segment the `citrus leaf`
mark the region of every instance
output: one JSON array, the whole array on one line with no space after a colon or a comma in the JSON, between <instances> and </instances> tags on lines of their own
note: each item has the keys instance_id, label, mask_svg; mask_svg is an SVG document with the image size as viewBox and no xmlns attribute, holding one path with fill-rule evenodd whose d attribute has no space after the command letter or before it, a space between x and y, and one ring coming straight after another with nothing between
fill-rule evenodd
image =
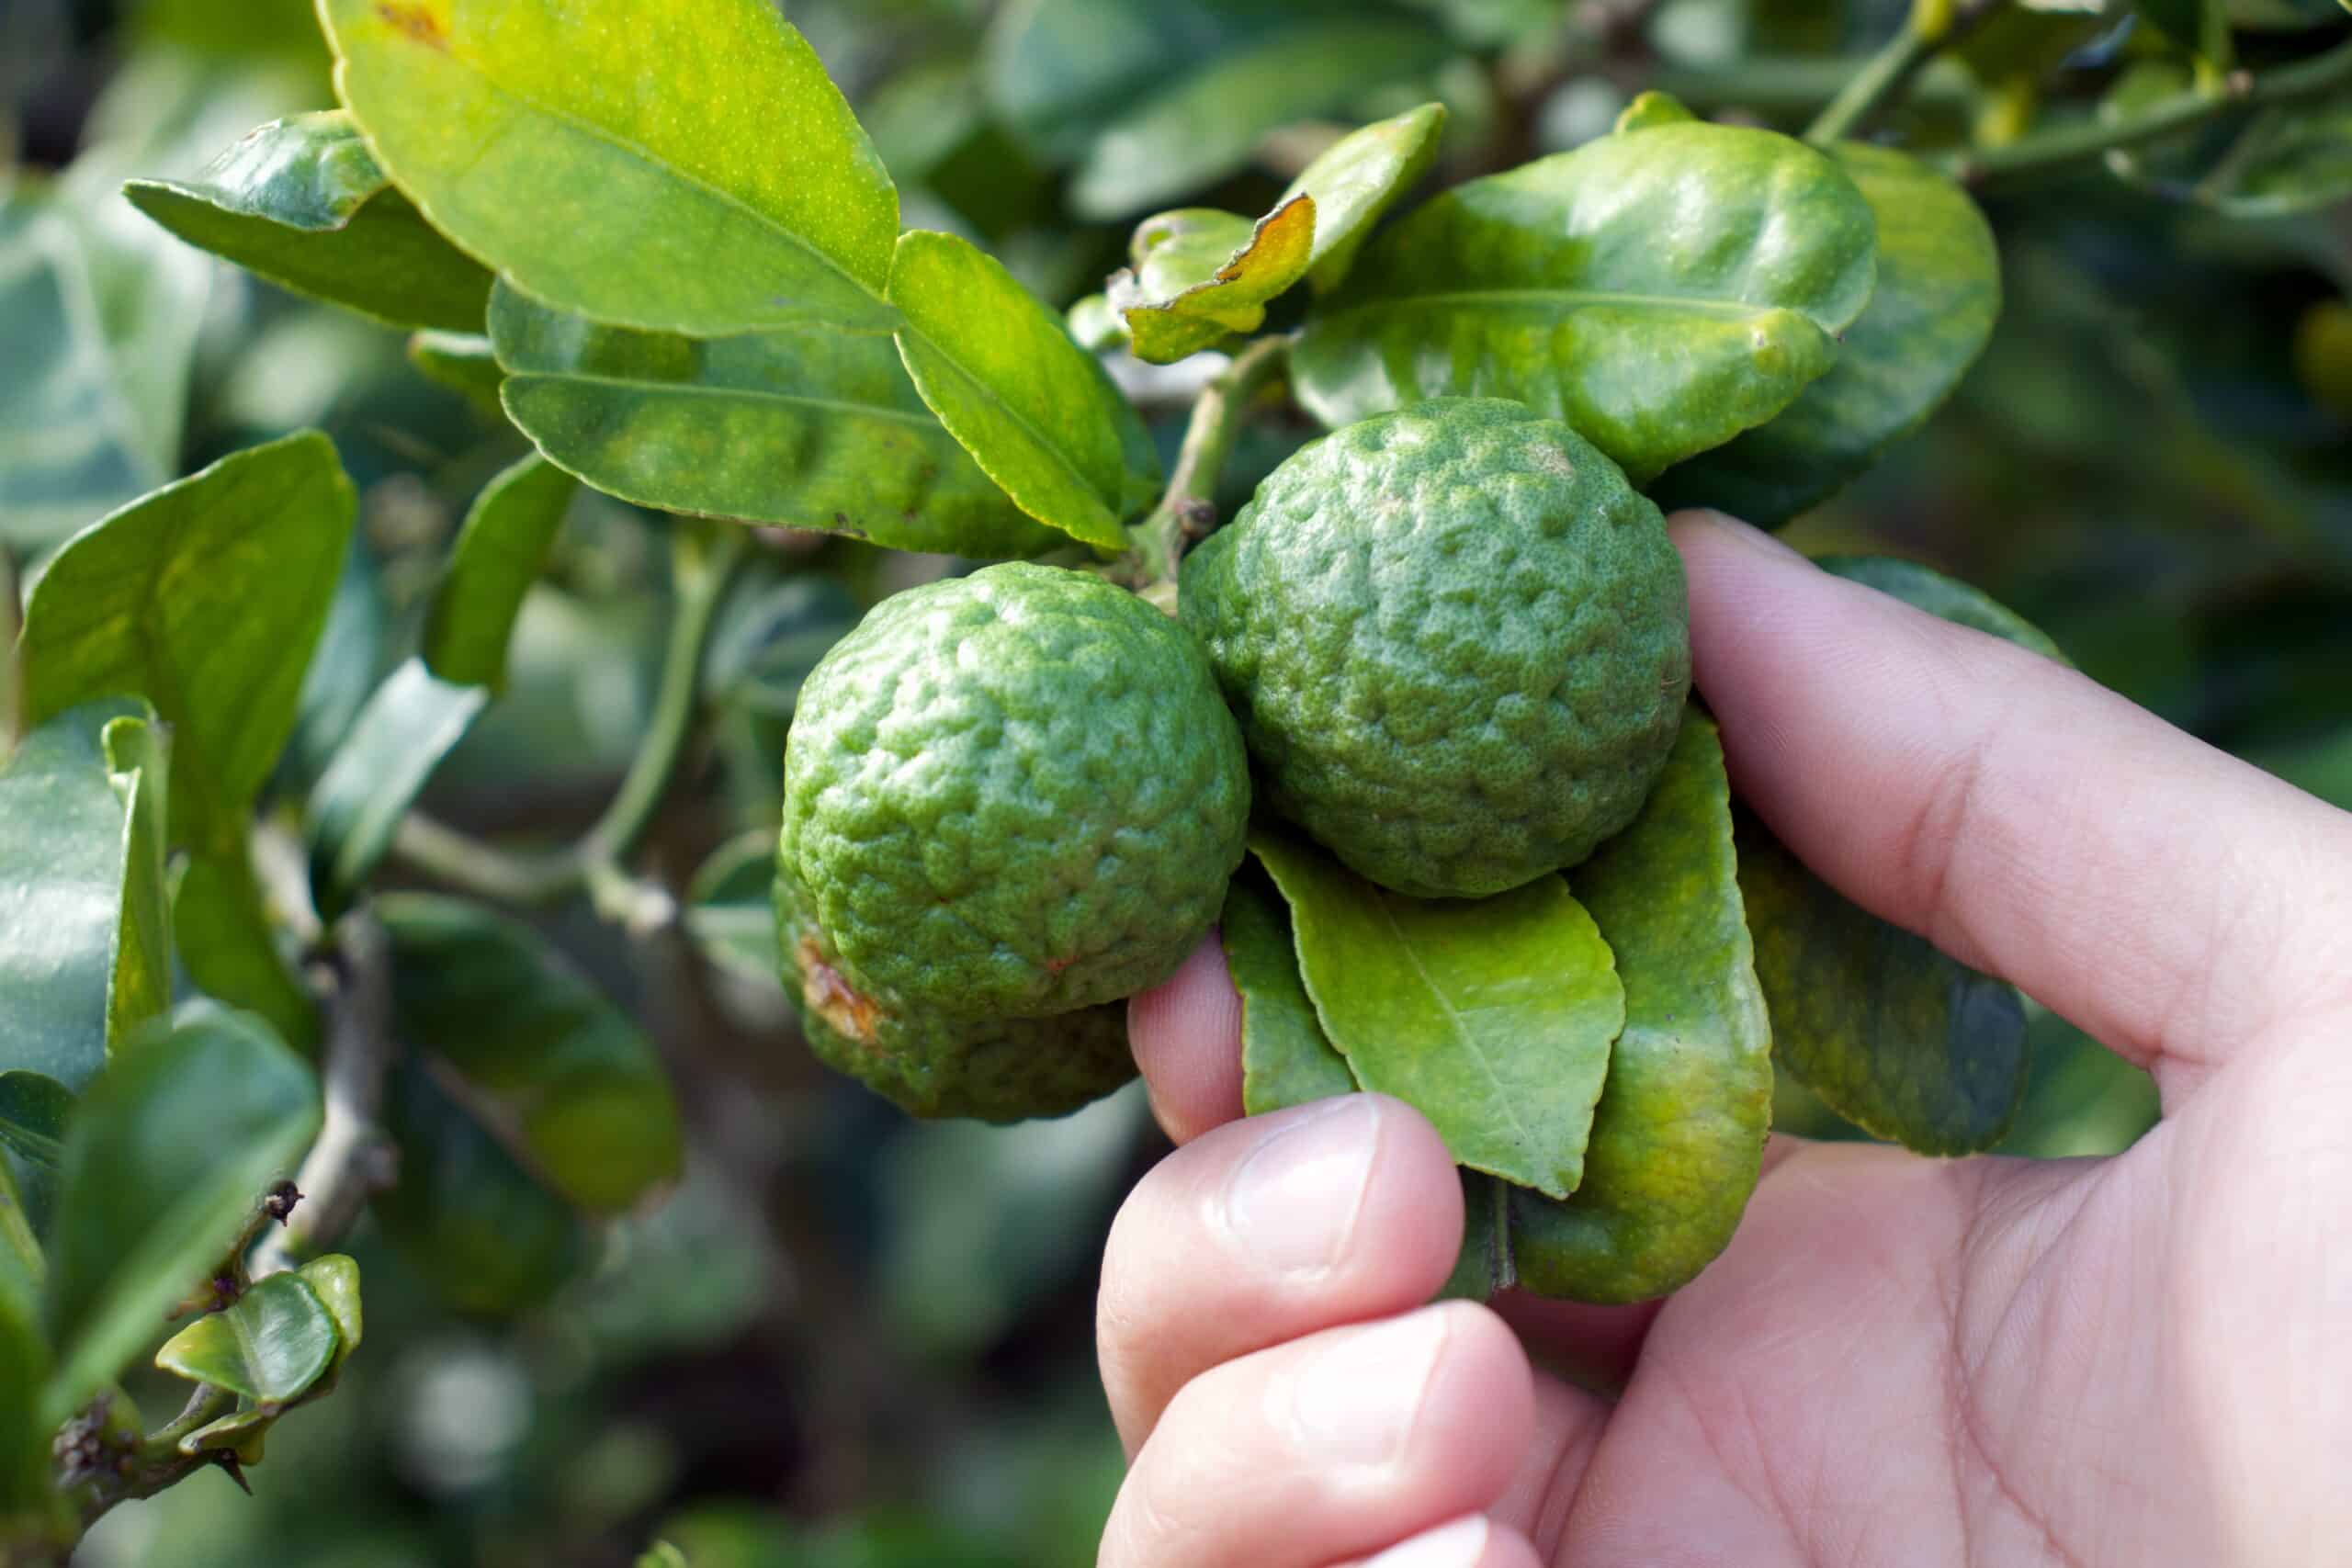
<instances>
[{"instance_id":1,"label":"citrus leaf","mask_svg":"<svg viewBox=\"0 0 2352 1568\"><path fill-rule=\"evenodd\" d=\"M915 230L900 238L890 298L907 319L897 335L901 356L924 400L987 474L1028 514L1091 545L1114 550L1125 543L1122 525L1141 421L1094 360L1071 339L1065 326L992 258L956 236Z\"/></svg>"},{"instance_id":2,"label":"citrus leaf","mask_svg":"<svg viewBox=\"0 0 2352 1568\"><path fill-rule=\"evenodd\" d=\"M13 1269L18 1279L38 1285L46 1274L45 1260L37 1238L35 1221L13 1173L13 1161L0 1156L0 1275ZM0 1075L4 1077L29 1077L33 1075Z\"/></svg>"},{"instance_id":3,"label":"citrus leaf","mask_svg":"<svg viewBox=\"0 0 2352 1568\"><path fill-rule=\"evenodd\" d=\"M1233 333L1254 332L1264 321L1266 303L1293 286L1307 270L1317 218L1312 197L1290 197L1253 225L1236 215L1203 209L1178 209L1146 220L1133 236L1134 266L1112 277L1107 299L1126 322L1136 356L1151 363L1173 363Z\"/></svg>"},{"instance_id":4,"label":"citrus leaf","mask_svg":"<svg viewBox=\"0 0 2352 1568\"><path fill-rule=\"evenodd\" d=\"M1112 306L1106 294L1090 294L1074 302L1065 313L1065 323L1072 337L1090 353L1105 353L1126 347L1131 337L1125 321Z\"/></svg>"},{"instance_id":5,"label":"citrus leaf","mask_svg":"<svg viewBox=\"0 0 2352 1568\"><path fill-rule=\"evenodd\" d=\"M36 725L84 701L129 694L145 696L173 733L169 822L173 842L217 853L242 852L248 812L291 732L305 671L335 592L356 511L356 493L326 436L310 431L236 453L110 515L65 544L31 589L20 646L28 720Z\"/></svg>"},{"instance_id":6,"label":"citrus leaf","mask_svg":"<svg viewBox=\"0 0 2352 1568\"><path fill-rule=\"evenodd\" d=\"M499 1139L471 1118L413 1056L395 1066L388 1088L385 1122L400 1151L398 1182L371 1200L371 1210L411 1271L435 1297L455 1311L480 1317L503 1318L540 1305L591 1259L589 1231L572 1209L526 1170Z\"/></svg>"},{"instance_id":7,"label":"citrus leaf","mask_svg":"<svg viewBox=\"0 0 2352 1568\"><path fill-rule=\"evenodd\" d=\"M209 259L176 243L119 199L119 155L104 151L86 153L54 184L20 176L0 200L0 363L8 368L0 378L0 541L28 550L42 550L106 513L165 481L177 470L190 367L216 269Z\"/></svg>"},{"instance_id":8,"label":"citrus leaf","mask_svg":"<svg viewBox=\"0 0 2352 1568\"><path fill-rule=\"evenodd\" d=\"M294 1272L314 1292L335 1327L337 1339L329 1372L336 1371L364 1339L364 1318L360 1290L360 1273L357 1262L346 1255L328 1254L307 1263Z\"/></svg>"},{"instance_id":9,"label":"citrus leaf","mask_svg":"<svg viewBox=\"0 0 2352 1568\"><path fill-rule=\"evenodd\" d=\"M332 920L348 908L391 845L399 823L442 760L462 739L491 699L486 686L452 684L435 677L421 660L413 658L395 670L378 689L311 794L305 816L312 890L322 917Z\"/></svg>"},{"instance_id":10,"label":"citrus leaf","mask_svg":"<svg viewBox=\"0 0 2352 1568\"><path fill-rule=\"evenodd\" d=\"M1510 397L1569 423L1641 481L1776 415L1836 361L1836 339L1861 312L1874 283L1874 220L1854 181L1825 155L1774 132L1694 122L1609 138L1446 191L1373 242L1347 283L1317 308L1292 358L1300 400L1329 426L1441 394Z\"/></svg>"},{"instance_id":11,"label":"citrus leaf","mask_svg":"<svg viewBox=\"0 0 2352 1568\"><path fill-rule=\"evenodd\" d=\"M1418 901L1363 881L1316 849L1260 833L1250 844L1290 905L1303 977L1323 1027L1363 1088L1400 1098L1430 1120L1458 1163L1559 1198L1574 1191L1582 1179L1587 1139L1614 1037L1625 1021L1624 998L1610 953L1589 914L1558 875L1544 876L1514 891L1478 900Z\"/></svg>"},{"instance_id":12,"label":"citrus leaf","mask_svg":"<svg viewBox=\"0 0 2352 1568\"><path fill-rule=\"evenodd\" d=\"M182 963L198 989L208 996L259 1015L288 1043L306 1052L317 1043L318 1020L312 998L289 971L243 841L219 851L201 850L191 855L180 874L173 903L173 934Z\"/></svg>"},{"instance_id":13,"label":"citrus leaf","mask_svg":"<svg viewBox=\"0 0 2352 1568\"><path fill-rule=\"evenodd\" d=\"M492 276L432 229L381 173L347 113L330 111L295 116L256 128L187 182L141 179L127 182L123 192L134 206L183 241L231 261L287 289L399 326L479 332L486 308Z\"/></svg>"},{"instance_id":14,"label":"citrus leaf","mask_svg":"<svg viewBox=\"0 0 2352 1568\"><path fill-rule=\"evenodd\" d=\"M148 1021L168 1010L172 987L171 906L166 875L165 798L168 791L168 739L148 715L119 716L107 723L100 738L111 784L123 807L119 917L110 953L107 1011L107 1043L110 1051Z\"/></svg>"},{"instance_id":15,"label":"citrus leaf","mask_svg":"<svg viewBox=\"0 0 2352 1568\"><path fill-rule=\"evenodd\" d=\"M1261 1114L1356 1090L1358 1087L1349 1066L1326 1036L1303 982L1287 908L1244 876L1230 884L1220 920L1221 940L1233 985L1240 998L1244 1107L1247 1114Z\"/></svg>"},{"instance_id":16,"label":"citrus leaf","mask_svg":"<svg viewBox=\"0 0 2352 1568\"><path fill-rule=\"evenodd\" d=\"M1815 877L1751 815L1742 810L1736 822L1740 884L1755 934L1756 969L1770 1010L1775 1059L1839 1114L1871 1134L1924 1154L1955 1156L1984 1151L2000 1141L2021 1101L2029 1069L2024 1010L2016 987L1962 966L1920 938L1860 909Z\"/></svg>"},{"instance_id":17,"label":"citrus leaf","mask_svg":"<svg viewBox=\"0 0 2352 1568\"><path fill-rule=\"evenodd\" d=\"M143 724L144 704L113 697L72 709L28 733L0 765L0 1070L30 1069L77 1092L99 1073L114 1037L117 1003L125 1024L158 1009L168 988L169 942L158 942L164 889L154 813L135 773L130 780L133 809L127 809L106 753L104 735L114 722Z\"/></svg>"},{"instance_id":18,"label":"citrus leaf","mask_svg":"<svg viewBox=\"0 0 2352 1568\"><path fill-rule=\"evenodd\" d=\"M1431 103L1360 128L1343 137L1312 161L1285 191L1277 207L1303 195L1314 199L1316 217L1309 276L1315 290L1325 293L1343 282L1360 249L1381 217L1425 175L1436 157L1447 113L1442 104Z\"/></svg>"},{"instance_id":19,"label":"citrus leaf","mask_svg":"<svg viewBox=\"0 0 2352 1568\"><path fill-rule=\"evenodd\" d=\"M504 376L488 337L478 333L420 332L412 335L405 349L411 365L428 379L464 397L487 416L503 423L505 417L499 397Z\"/></svg>"},{"instance_id":20,"label":"citrus leaf","mask_svg":"<svg viewBox=\"0 0 2352 1568\"><path fill-rule=\"evenodd\" d=\"M505 684L507 649L514 625L529 587L540 576L578 485L574 478L539 457L525 457L490 479L469 509L429 613L422 654L434 673L447 682L500 691Z\"/></svg>"},{"instance_id":21,"label":"citrus leaf","mask_svg":"<svg viewBox=\"0 0 2352 1568\"><path fill-rule=\"evenodd\" d=\"M1651 492L1663 509L1711 505L1770 528L1821 502L1865 470L1888 445L1919 427L1955 389L1989 338L2001 306L1999 255L1988 223L1964 191L1926 165L1891 150L1847 142L1833 150L1871 206L1879 235L1877 285L1869 305L1846 334L1836 365L1773 421L1668 472Z\"/></svg>"},{"instance_id":22,"label":"citrus leaf","mask_svg":"<svg viewBox=\"0 0 2352 1568\"><path fill-rule=\"evenodd\" d=\"M57 1173L62 1161L65 1131L76 1101L73 1091L57 1080L28 1069L0 1070L0 1174L13 1174L15 1201L20 1206L14 1224L28 1225L32 1235L45 1233L53 1212ZM38 1261L38 1251L27 1235L25 1250Z\"/></svg>"},{"instance_id":23,"label":"citrus leaf","mask_svg":"<svg viewBox=\"0 0 2352 1568\"><path fill-rule=\"evenodd\" d=\"M492 335L509 375L503 394L507 412L552 462L621 499L675 512L848 534L888 547L989 557L1034 554L1060 543L1060 536L1030 521L970 458L923 403L888 337L844 334L817 326L708 341L605 328L551 311L503 286L492 295Z\"/></svg>"},{"instance_id":24,"label":"citrus leaf","mask_svg":"<svg viewBox=\"0 0 2352 1568\"><path fill-rule=\"evenodd\" d=\"M153 1025L126 1050L80 1103L67 1132L48 1283L47 1320L59 1353L43 1404L51 1421L63 1420L153 1340L168 1310L219 1265L268 1183L292 1168L317 1129L320 1115L317 1083L309 1069L255 1018L198 1004Z\"/></svg>"},{"instance_id":25,"label":"citrus leaf","mask_svg":"<svg viewBox=\"0 0 2352 1568\"><path fill-rule=\"evenodd\" d=\"M1614 133L1621 134L1692 121L1699 118L1678 99L1663 92L1649 90L1637 95L1619 115L1613 126Z\"/></svg>"},{"instance_id":26,"label":"citrus leaf","mask_svg":"<svg viewBox=\"0 0 2352 1568\"><path fill-rule=\"evenodd\" d=\"M808 42L763 0L320 0L321 14L338 58L335 85L382 165L435 228L525 291L559 308L634 328L716 337L820 320L865 331L888 331L893 316L883 303L898 223L897 192L865 136Z\"/></svg>"},{"instance_id":27,"label":"citrus leaf","mask_svg":"<svg viewBox=\"0 0 2352 1568\"><path fill-rule=\"evenodd\" d=\"M44 1539L62 1549L70 1540L64 1510L53 1489L51 1445L53 1430L41 1417L40 1393L50 1371L50 1354L39 1317L38 1275L26 1270L6 1247L0 1247L0 1540L28 1545L33 1539ZM13 1211L5 1167L0 1167L0 1217Z\"/></svg>"},{"instance_id":28,"label":"citrus leaf","mask_svg":"<svg viewBox=\"0 0 2352 1568\"><path fill-rule=\"evenodd\" d=\"M836 576L808 572L780 577L739 592L721 612L705 659L705 692L714 705L741 707L778 718L790 718L805 681L821 657L863 617L865 608Z\"/></svg>"},{"instance_id":29,"label":"citrus leaf","mask_svg":"<svg viewBox=\"0 0 2352 1568\"><path fill-rule=\"evenodd\" d=\"M1443 36L1417 20L1359 15L1298 21L1231 46L1182 73L1102 128L1070 186L1070 206L1081 218L1103 220L1142 210L1200 188L1249 164L1265 133L1287 123L1329 115L1381 86L1435 68L1449 53Z\"/></svg>"},{"instance_id":30,"label":"citrus leaf","mask_svg":"<svg viewBox=\"0 0 2352 1568\"><path fill-rule=\"evenodd\" d=\"M582 1208L606 1213L627 1208L657 1185L675 1179L682 1169L683 1131L666 1072L652 1047L632 1021L524 924L462 899L406 893L379 897L375 905L392 943L395 1015L401 1039L441 1058L513 1133L520 1151L556 1190Z\"/></svg>"},{"instance_id":31,"label":"citrus leaf","mask_svg":"<svg viewBox=\"0 0 2352 1568\"><path fill-rule=\"evenodd\" d=\"M1917 562L1889 557L1832 555L1815 558L1815 564L1823 570L1874 589L1940 618L1997 637L2072 669L2074 663L2046 633L1975 587L1945 575Z\"/></svg>"},{"instance_id":32,"label":"citrus leaf","mask_svg":"<svg viewBox=\"0 0 2352 1568\"><path fill-rule=\"evenodd\" d=\"M1570 876L1614 954L1626 996L1626 1025L1615 1043L1589 1144L1583 1186L1563 1203L1521 1191L1513 1196L1511 1228L1519 1283L1543 1295L1621 1303L1665 1295L1689 1281L1727 1246L1758 1176L1772 1100L1771 1037L1737 878L1729 785L1715 725L1697 711L1688 714L1669 761L1638 818Z\"/></svg>"},{"instance_id":33,"label":"citrus leaf","mask_svg":"<svg viewBox=\"0 0 2352 1568\"><path fill-rule=\"evenodd\" d=\"M229 1307L201 1315L165 1342L155 1355L156 1367L190 1382L213 1384L258 1404L283 1405L302 1394L328 1370L339 1344L334 1321L308 1282L290 1271L260 1279Z\"/></svg>"}]
</instances>

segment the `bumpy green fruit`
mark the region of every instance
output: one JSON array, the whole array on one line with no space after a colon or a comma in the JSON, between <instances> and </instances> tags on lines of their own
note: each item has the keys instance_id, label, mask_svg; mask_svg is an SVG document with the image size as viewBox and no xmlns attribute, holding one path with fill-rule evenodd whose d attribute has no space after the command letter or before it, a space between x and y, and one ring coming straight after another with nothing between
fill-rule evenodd
<instances>
[{"instance_id":1,"label":"bumpy green fruit","mask_svg":"<svg viewBox=\"0 0 2352 1568\"><path fill-rule=\"evenodd\" d=\"M1657 511L1606 457L1566 426L1504 400L1435 400L1351 424L1299 450L1271 474L1232 525L1194 551L1182 571L1182 616L1207 648L1276 807L1365 877L1412 897L1476 897L1498 893L1577 862L1633 819L1666 761L1679 729L1690 677L1687 603L1680 566Z\"/></svg>"},{"instance_id":2,"label":"bumpy green fruit","mask_svg":"<svg viewBox=\"0 0 2352 1568\"><path fill-rule=\"evenodd\" d=\"M1250 795L1246 754L1199 646L1168 616L1093 576L1015 563L916 589L887 600L820 662L801 692L787 744L780 863L803 889L846 987L888 1016L966 1021L1036 1018L1114 1001L1166 978L1213 922L1244 846Z\"/></svg>"},{"instance_id":3,"label":"bumpy green fruit","mask_svg":"<svg viewBox=\"0 0 2352 1568\"><path fill-rule=\"evenodd\" d=\"M925 1010L887 1010L847 983L803 892L784 874L775 889L786 990L814 1053L830 1066L856 1077L913 1115L1005 1122L1068 1113L1122 1086L1136 1073L1125 1029L1125 1006L1116 1001L1039 1019L953 1020Z\"/></svg>"}]
</instances>

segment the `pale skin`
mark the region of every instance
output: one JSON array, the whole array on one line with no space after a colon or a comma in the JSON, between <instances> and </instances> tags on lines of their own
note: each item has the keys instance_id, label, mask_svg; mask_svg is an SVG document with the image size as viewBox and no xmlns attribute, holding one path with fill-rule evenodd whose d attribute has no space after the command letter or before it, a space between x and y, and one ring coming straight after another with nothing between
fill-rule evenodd
<instances>
[{"instance_id":1,"label":"pale skin","mask_svg":"<svg viewBox=\"0 0 2352 1568\"><path fill-rule=\"evenodd\" d=\"M1889 1149L1772 1139L1764 1178L1727 1252L1666 1303L1606 1311L1524 1301L1429 1306L1463 1232L1458 1184L1435 1133L1400 1102L1363 1095L1242 1122L1237 1002L1214 941L1131 1010L1133 1041L1160 1122L1182 1146L1137 1186L1111 1233L1099 1305L1101 1370L1132 1463L1101 1548L1103 1568L1734 1568L2352 1563L2352 818L2187 737L2076 674L1816 570L1761 534L1692 513L1674 523L1690 583L1696 681L1719 718L1735 784L1788 844L1847 896L2022 988L2154 1073L2164 1120L2114 1159L1932 1161Z\"/></svg>"}]
</instances>

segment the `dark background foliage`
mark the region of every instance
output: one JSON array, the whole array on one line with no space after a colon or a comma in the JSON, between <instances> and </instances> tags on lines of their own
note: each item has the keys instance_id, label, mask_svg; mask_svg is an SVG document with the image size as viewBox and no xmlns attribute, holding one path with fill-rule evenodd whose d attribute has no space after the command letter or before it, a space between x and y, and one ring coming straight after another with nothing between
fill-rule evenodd
<instances>
[{"instance_id":1,"label":"dark background foliage","mask_svg":"<svg viewBox=\"0 0 2352 1568\"><path fill-rule=\"evenodd\" d=\"M808 1059L765 967L757 910L719 907L684 932L636 941L581 912L553 918L550 933L655 1032L680 1084L690 1129L689 1179L664 1208L617 1223L549 1304L514 1318L469 1316L363 1229L369 1339L337 1392L274 1432L250 1500L210 1473L107 1519L77 1561L341 1564L625 1562L659 1534L702 1564L1087 1564L1121 1466L1090 1359L1094 1263L1119 1195L1165 1148L1134 1089L1067 1122L1011 1130L912 1124ZM1863 482L1789 530L1803 547L1915 555L1979 584L2048 628L2090 674L2200 735L2343 803L2352 793L2352 336L2339 313L2352 279L2352 205L2249 221L2114 181L2096 167L1984 197L2000 239L2009 302L1994 344L1953 403ZM411 370L399 334L272 290L145 229L114 192L124 174L184 175L262 119L331 102L324 53L303 0L9 0L0 13L0 176L23 198L52 181L133 252L127 289L176 288L140 351L166 406L185 385L185 415L153 427L160 450L125 455L122 491L54 513L22 506L0 514L0 556L16 576L103 507L227 452L308 423L329 429L362 491L361 527L285 770L307 784L400 645L473 491L523 449L514 432ZM1334 123L1442 96L1453 111L1441 176L1495 169L1599 133L1637 86L1668 85L1703 112L1794 128L1836 90L1903 6L1773 0L1440 0L1380 7L1302 4L1349 39L1409 22L1442 42L1298 86L1299 100L1220 105L1248 132L1235 157L1182 167L1133 211L1196 195L1257 212ZM908 222L972 232L1056 304L1096 288L1124 248L1127 165L1097 144L1102 105L1048 104L1005 40L1044 6L994 17L985 0L809 0L788 8L850 95L907 193ZM511 689L436 777L426 804L471 830L566 839L587 826L644 729L664 614L661 520L584 492L518 628ZM783 731L799 675L865 604L946 563L777 535L721 618L706 752L648 843L673 886L738 834L773 824ZM2154 1115L2147 1081L2052 1018L2036 1018L2036 1083L2009 1147L2045 1157L2120 1148ZM1090 7L1098 27L1165 32L1164 71L1204 81L1250 43L1244 6L1123 0ZM2119 18L2060 18L2046 45L2057 102L2096 97L2136 45ZM1990 85L1954 68L1925 76L1897 128L1935 139L2001 107ZM0 263L0 357L59 327L57 308L10 284ZM1227 477L1230 502L1309 431L1260 425ZM0 472L32 441L113 438L50 411L61 428L0 430ZM1183 388L1141 381L1162 445L1172 446ZM1836 1135L1826 1113L1784 1085L1781 1124ZM2249 48L2295 51L2297 34L2262 34ZM21 239L0 207L0 258Z\"/></svg>"}]
</instances>

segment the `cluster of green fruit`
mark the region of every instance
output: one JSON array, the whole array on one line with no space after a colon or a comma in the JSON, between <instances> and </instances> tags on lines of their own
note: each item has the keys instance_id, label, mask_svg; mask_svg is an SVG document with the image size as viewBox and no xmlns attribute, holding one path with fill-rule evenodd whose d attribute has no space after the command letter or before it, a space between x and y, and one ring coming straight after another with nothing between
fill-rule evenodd
<instances>
[{"instance_id":1,"label":"cluster of green fruit","mask_svg":"<svg viewBox=\"0 0 2352 1568\"><path fill-rule=\"evenodd\" d=\"M1042 565L1004 564L890 598L831 651L808 680L789 741L776 897L790 991L820 1055L918 1113L1008 1120L1069 1111L1131 1077L1122 999L1169 976L1216 922L1250 838L1253 763L1270 863L1284 829L1302 830L1358 876L1416 900L1506 894L1581 863L1634 820L1667 768L1684 722L1690 658L1683 581L1659 511L1570 427L1503 400L1440 399L1360 421L1301 449L1267 479L1248 508L1185 562L1179 622L1094 576Z\"/></svg>"}]
</instances>

